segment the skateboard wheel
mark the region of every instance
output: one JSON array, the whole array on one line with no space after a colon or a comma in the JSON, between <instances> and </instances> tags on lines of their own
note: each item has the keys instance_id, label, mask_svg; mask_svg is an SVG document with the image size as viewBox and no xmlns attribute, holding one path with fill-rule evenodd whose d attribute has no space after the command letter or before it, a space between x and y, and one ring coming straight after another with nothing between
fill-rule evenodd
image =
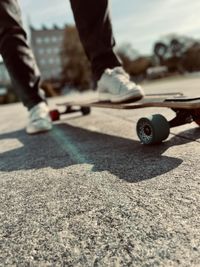
<instances>
[{"instance_id":1,"label":"skateboard wheel","mask_svg":"<svg viewBox=\"0 0 200 267\"><path fill-rule=\"evenodd\" d=\"M91 110L91 108L89 107L81 107L81 109L80 109L83 115L87 115L90 114Z\"/></svg>"},{"instance_id":2,"label":"skateboard wheel","mask_svg":"<svg viewBox=\"0 0 200 267\"><path fill-rule=\"evenodd\" d=\"M137 122L136 131L137 129L137 134L141 142L146 145L149 144L158 144L160 143L168 137L170 132L170 126L168 122L165 118L165 117L159 114L156 114L151 116L142 118Z\"/></svg>"},{"instance_id":3,"label":"skateboard wheel","mask_svg":"<svg viewBox=\"0 0 200 267\"><path fill-rule=\"evenodd\" d=\"M52 120L52 121L56 121L60 119L60 114L58 110L56 108L55 110L51 110L50 112L50 116Z\"/></svg>"}]
</instances>

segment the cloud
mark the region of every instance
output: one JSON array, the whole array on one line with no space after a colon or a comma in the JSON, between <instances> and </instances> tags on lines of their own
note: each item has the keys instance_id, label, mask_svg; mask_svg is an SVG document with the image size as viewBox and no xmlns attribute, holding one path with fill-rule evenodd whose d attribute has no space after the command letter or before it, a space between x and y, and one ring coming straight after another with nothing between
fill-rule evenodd
<instances>
[{"instance_id":1,"label":"cloud","mask_svg":"<svg viewBox=\"0 0 200 267\"><path fill-rule=\"evenodd\" d=\"M175 32L179 34L184 34L199 37L200 30L200 19L198 10L200 10L200 1L196 0L191 1L185 0L153 0L149 1L145 0L127 2L129 0L123 0L123 5L120 6L120 0L114 0L112 5L113 9L112 15L114 22L114 27L116 38L119 42L130 41L136 49L145 52L150 52L152 48L154 41L160 38L160 36Z\"/></svg>"},{"instance_id":2,"label":"cloud","mask_svg":"<svg viewBox=\"0 0 200 267\"><path fill-rule=\"evenodd\" d=\"M162 36L169 33L174 33L183 34L191 36L200 37L200 18L199 14L200 8L200 0L194 0L193 1L183 0L116 0L110 1L114 32L116 37L117 43L128 42L132 43L133 47L139 50L139 51L148 53L151 51L153 43ZM69 1L65 0L42 0L38 5L36 1L28 0L20 0L25 16L29 15L32 23L36 26L40 26L42 24L50 25L55 24L62 25L65 23L70 23L74 21L70 6Z\"/></svg>"},{"instance_id":3,"label":"cloud","mask_svg":"<svg viewBox=\"0 0 200 267\"><path fill-rule=\"evenodd\" d=\"M70 23L74 22L73 17L70 6L69 1L63 0L54 1L56 0L46 0L40 1L39 5L35 2L31 0L20 0L20 3L22 8L23 14L24 14L30 18L32 24L38 27L42 24L48 25L57 24L64 24L68 22Z\"/></svg>"}]
</instances>

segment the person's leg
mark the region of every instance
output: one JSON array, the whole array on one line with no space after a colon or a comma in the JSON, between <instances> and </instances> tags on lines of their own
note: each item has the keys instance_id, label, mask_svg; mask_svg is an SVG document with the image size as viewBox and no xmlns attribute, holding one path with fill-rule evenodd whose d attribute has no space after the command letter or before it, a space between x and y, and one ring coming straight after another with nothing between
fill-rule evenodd
<instances>
[{"instance_id":1,"label":"person's leg","mask_svg":"<svg viewBox=\"0 0 200 267\"><path fill-rule=\"evenodd\" d=\"M70 0L76 24L82 44L91 63L93 75L96 82L100 100L107 100L113 102L121 102L129 100L133 101L142 98L144 94L142 88L131 81L129 75L124 70L121 65L121 63L114 51L115 41L113 35L109 11L109 0Z\"/></svg>"},{"instance_id":2,"label":"person's leg","mask_svg":"<svg viewBox=\"0 0 200 267\"><path fill-rule=\"evenodd\" d=\"M29 111L29 119L28 124L26 130L29 134L37 133L49 130L52 128L51 120L49 114L49 109L45 101L45 97L40 94L39 84L40 78L40 74L37 66L32 52L27 43L26 34L24 30L22 25L20 8L17 0L0 0L0 53L2 56L11 78L13 88L16 92L20 99Z\"/></svg>"},{"instance_id":3,"label":"person's leg","mask_svg":"<svg viewBox=\"0 0 200 267\"><path fill-rule=\"evenodd\" d=\"M1 0L0 3L0 53L2 57L10 75L13 87L20 99L27 108L30 109L40 102L45 101L39 93L39 86L40 74L34 59L32 52L28 46L26 38L26 34L22 27L21 14L18 2L18 0Z\"/></svg>"},{"instance_id":4,"label":"person's leg","mask_svg":"<svg viewBox=\"0 0 200 267\"><path fill-rule=\"evenodd\" d=\"M113 68L117 66L121 66L121 62L115 53L113 49L115 45L115 41L113 36L111 23L109 11L108 0L70 0L76 24L79 34L82 43L86 53L91 63L93 73L95 80L99 80L102 74L106 68Z\"/></svg>"}]
</instances>

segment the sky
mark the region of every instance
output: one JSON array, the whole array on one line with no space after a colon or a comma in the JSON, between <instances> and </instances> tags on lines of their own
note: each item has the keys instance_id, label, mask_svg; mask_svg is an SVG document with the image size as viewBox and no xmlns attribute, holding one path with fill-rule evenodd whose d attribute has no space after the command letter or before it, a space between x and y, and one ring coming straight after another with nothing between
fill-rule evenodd
<instances>
[{"instance_id":1,"label":"sky","mask_svg":"<svg viewBox=\"0 0 200 267\"><path fill-rule=\"evenodd\" d=\"M110 5L113 28L116 41L118 45L125 43L130 43L134 49L138 50L140 54L151 54L154 42L158 40L163 36L173 33L184 35L200 39L200 0L118 0L111 0ZM29 22L38 29L42 25L49 26L49 27L55 24L59 26L69 23L74 23L73 16L70 6L69 0L19 0L21 7L25 26Z\"/></svg>"}]
</instances>

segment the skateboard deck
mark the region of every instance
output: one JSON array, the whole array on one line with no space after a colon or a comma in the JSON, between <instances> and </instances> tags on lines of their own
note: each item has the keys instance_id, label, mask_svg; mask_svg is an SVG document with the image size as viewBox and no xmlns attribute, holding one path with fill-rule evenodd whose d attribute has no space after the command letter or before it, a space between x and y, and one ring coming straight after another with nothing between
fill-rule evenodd
<instances>
[{"instance_id":1,"label":"skateboard deck","mask_svg":"<svg viewBox=\"0 0 200 267\"><path fill-rule=\"evenodd\" d=\"M134 102L124 103L113 103L106 101L98 101L97 99L79 100L70 101L63 103L58 104L58 106L65 106L65 111L61 112L58 110L54 110L50 113L52 120L60 120L60 115L77 112L81 111L83 115L88 115L90 112L92 107L98 108L102 108L117 109L126 110L144 108L151 107L170 108L175 112L175 116L172 120L168 121L163 115L159 114L155 114L150 116L144 117L138 120L136 127L137 134L140 140L144 144L155 144L160 143L168 137L170 132L170 128L182 125L193 122L195 122L200 126L200 97L186 97L179 93L171 93L167 94L151 94L147 95L142 99Z\"/></svg>"},{"instance_id":2,"label":"skateboard deck","mask_svg":"<svg viewBox=\"0 0 200 267\"><path fill-rule=\"evenodd\" d=\"M146 96L142 99L134 102L124 103L112 103L108 101L99 101L96 99L92 99L88 101L71 101L59 104L57 105L60 106L77 107L75 106L83 107L92 107L101 108L122 109L134 109L150 107L163 107L175 109L177 108L182 109L200 109L200 97L186 97L180 96L166 97L158 95L159 96L153 95L154 96L148 95L150 96Z\"/></svg>"}]
</instances>

